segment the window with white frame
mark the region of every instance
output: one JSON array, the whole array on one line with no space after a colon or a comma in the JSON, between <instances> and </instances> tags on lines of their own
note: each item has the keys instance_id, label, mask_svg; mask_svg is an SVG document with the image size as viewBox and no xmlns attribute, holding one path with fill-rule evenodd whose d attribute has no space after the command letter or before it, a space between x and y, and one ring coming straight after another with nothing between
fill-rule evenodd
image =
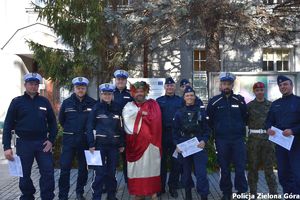
<instances>
[{"instance_id":1,"label":"window with white frame","mask_svg":"<svg viewBox=\"0 0 300 200\"><path fill-rule=\"evenodd\" d=\"M289 66L289 62L290 50L288 49L263 49L263 71L288 71L290 70Z\"/></svg>"},{"instance_id":2,"label":"window with white frame","mask_svg":"<svg viewBox=\"0 0 300 200\"><path fill-rule=\"evenodd\" d=\"M206 71L206 51L204 50L195 49L194 51L193 60L193 71Z\"/></svg>"}]
</instances>

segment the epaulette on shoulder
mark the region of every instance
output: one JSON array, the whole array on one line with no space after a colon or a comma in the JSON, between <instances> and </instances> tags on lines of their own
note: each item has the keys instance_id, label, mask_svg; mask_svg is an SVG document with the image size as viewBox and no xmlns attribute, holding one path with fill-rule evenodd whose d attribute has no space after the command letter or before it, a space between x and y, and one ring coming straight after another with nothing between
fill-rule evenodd
<instances>
[{"instance_id":1,"label":"epaulette on shoulder","mask_svg":"<svg viewBox=\"0 0 300 200\"><path fill-rule=\"evenodd\" d=\"M244 102L244 97L242 95L238 94L233 94L232 98L236 99L238 101Z\"/></svg>"},{"instance_id":2,"label":"epaulette on shoulder","mask_svg":"<svg viewBox=\"0 0 300 200\"><path fill-rule=\"evenodd\" d=\"M218 95L211 98L212 105L214 105L222 99L224 97L222 95Z\"/></svg>"},{"instance_id":3,"label":"epaulette on shoulder","mask_svg":"<svg viewBox=\"0 0 300 200\"><path fill-rule=\"evenodd\" d=\"M12 100L12 101L16 101L21 100L21 98L24 96L16 96L18 97L14 97Z\"/></svg>"},{"instance_id":4,"label":"epaulette on shoulder","mask_svg":"<svg viewBox=\"0 0 300 200\"><path fill-rule=\"evenodd\" d=\"M39 95L40 98L45 101L49 101L46 97Z\"/></svg>"}]
</instances>

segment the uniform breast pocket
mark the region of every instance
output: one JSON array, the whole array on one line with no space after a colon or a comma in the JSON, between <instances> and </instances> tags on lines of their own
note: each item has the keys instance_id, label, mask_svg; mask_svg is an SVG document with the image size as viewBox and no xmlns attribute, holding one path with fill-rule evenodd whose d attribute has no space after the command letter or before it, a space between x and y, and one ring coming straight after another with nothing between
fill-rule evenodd
<instances>
[{"instance_id":1,"label":"uniform breast pocket","mask_svg":"<svg viewBox=\"0 0 300 200\"><path fill-rule=\"evenodd\" d=\"M20 107L18 110L17 114L19 117L23 117L29 115L30 113L30 108L23 106L25 107Z\"/></svg>"},{"instance_id":2,"label":"uniform breast pocket","mask_svg":"<svg viewBox=\"0 0 300 200\"><path fill-rule=\"evenodd\" d=\"M104 114L99 114L97 115L96 116L96 120L98 124L103 124L101 125L109 124L111 120L110 120L108 115Z\"/></svg>"},{"instance_id":3,"label":"uniform breast pocket","mask_svg":"<svg viewBox=\"0 0 300 200\"><path fill-rule=\"evenodd\" d=\"M300 121L300 109L298 108L294 109L296 110L291 110L288 114L287 112L285 116L295 123L299 123Z\"/></svg>"},{"instance_id":4,"label":"uniform breast pocket","mask_svg":"<svg viewBox=\"0 0 300 200\"><path fill-rule=\"evenodd\" d=\"M66 108L65 111L65 115L68 120L72 120L76 119L76 116L77 110L73 108Z\"/></svg>"},{"instance_id":5,"label":"uniform breast pocket","mask_svg":"<svg viewBox=\"0 0 300 200\"><path fill-rule=\"evenodd\" d=\"M216 115L215 114L216 118L218 118L217 121L219 118L223 118L227 111L226 106L222 105L218 105L218 107L217 105L214 111Z\"/></svg>"},{"instance_id":6,"label":"uniform breast pocket","mask_svg":"<svg viewBox=\"0 0 300 200\"><path fill-rule=\"evenodd\" d=\"M159 105L162 111L166 109L166 102L159 102Z\"/></svg>"},{"instance_id":7,"label":"uniform breast pocket","mask_svg":"<svg viewBox=\"0 0 300 200\"><path fill-rule=\"evenodd\" d=\"M239 118L241 113L240 110L240 106L237 104L232 104L231 107L231 111L234 116L239 116Z\"/></svg>"},{"instance_id":8,"label":"uniform breast pocket","mask_svg":"<svg viewBox=\"0 0 300 200\"><path fill-rule=\"evenodd\" d=\"M44 118L46 117L47 113L47 108L44 106L39 106L38 109L39 113L39 117Z\"/></svg>"}]
</instances>

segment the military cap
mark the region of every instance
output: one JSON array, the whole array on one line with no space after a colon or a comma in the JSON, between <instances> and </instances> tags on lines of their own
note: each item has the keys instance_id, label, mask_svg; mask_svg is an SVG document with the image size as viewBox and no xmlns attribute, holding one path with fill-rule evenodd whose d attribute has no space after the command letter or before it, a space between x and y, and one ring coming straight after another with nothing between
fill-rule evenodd
<instances>
[{"instance_id":1,"label":"military cap","mask_svg":"<svg viewBox=\"0 0 300 200\"><path fill-rule=\"evenodd\" d=\"M83 77L77 77L73 79L72 82L73 85L83 85L87 86L89 84L89 80L87 78Z\"/></svg>"},{"instance_id":2,"label":"military cap","mask_svg":"<svg viewBox=\"0 0 300 200\"><path fill-rule=\"evenodd\" d=\"M191 86L186 86L184 90L183 95L187 94L185 93L193 92L195 95L195 92Z\"/></svg>"},{"instance_id":3,"label":"military cap","mask_svg":"<svg viewBox=\"0 0 300 200\"><path fill-rule=\"evenodd\" d=\"M182 79L180 82L180 87L190 83L189 80L185 79Z\"/></svg>"},{"instance_id":4,"label":"military cap","mask_svg":"<svg viewBox=\"0 0 300 200\"><path fill-rule=\"evenodd\" d=\"M116 70L114 73L114 77L117 78L126 78L127 79L129 75L127 71L123 70Z\"/></svg>"},{"instance_id":5,"label":"military cap","mask_svg":"<svg viewBox=\"0 0 300 200\"><path fill-rule=\"evenodd\" d=\"M167 77L165 80L165 84L174 84L175 82L172 77Z\"/></svg>"},{"instance_id":6,"label":"military cap","mask_svg":"<svg viewBox=\"0 0 300 200\"><path fill-rule=\"evenodd\" d=\"M42 76L40 74L36 73L27 73L24 77L24 81L27 82L31 81L35 81L39 83L42 82Z\"/></svg>"},{"instance_id":7,"label":"military cap","mask_svg":"<svg viewBox=\"0 0 300 200\"><path fill-rule=\"evenodd\" d=\"M113 84L109 83L106 83L99 85L99 89L101 93L106 92L113 92L115 88L115 86Z\"/></svg>"},{"instance_id":8,"label":"military cap","mask_svg":"<svg viewBox=\"0 0 300 200\"><path fill-rule=\"evenodd\" d=\"M235 75L229 72L221 72L219 76L221 82L222 81L229 81L234 82L236 78Z\"/></svg>"},{"instance_id":9,"label":"military cap","mask_svg":"<svg viewBox=\"0 0 300 200\"><path fill-rule=\"evenodd\" d=\"M256 82L253 86L253 90L255 90L257 88L265 88L265 84L262 82Z\"/></svg>"},{"instance_id":10,"label":"military cap","mask_svg":"<svg viewBox=\"0 0 300 200\"><path fill-rule=\"evenodd\" d=\"M277 78L277 83L278 85L283 82L288 80L291 81L291 79L286 76L282 75L279 75Z\"/></svg>"}]
</instances>

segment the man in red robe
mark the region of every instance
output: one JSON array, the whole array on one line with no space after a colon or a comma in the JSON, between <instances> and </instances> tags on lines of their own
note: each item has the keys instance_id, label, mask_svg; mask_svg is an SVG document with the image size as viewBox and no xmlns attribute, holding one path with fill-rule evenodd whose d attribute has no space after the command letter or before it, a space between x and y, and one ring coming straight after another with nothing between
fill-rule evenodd
<instances>
[{"instance_id":1,"label":"man in red robe","mask_svg":"<svg viewBox=\"0 0 300 200\"><path fill-rule=\"evenodd\" d=\"M162 132L161 115L160 107L156 101L152 99L146 100L146 97L149 92L149 85L145 82L141 81L133 84L130 89L131 94L135 101L126 104L123 110L124 127L126 132L126 154L128 169L127 168L128 176L128 189L130 194L135 196L136 200L144 199L145 196L150 196L154 199L158 199L156 193L160 192L161 188L160 170L161 154L162 150L161 145Z\"/></svg>"}]
</instances>

